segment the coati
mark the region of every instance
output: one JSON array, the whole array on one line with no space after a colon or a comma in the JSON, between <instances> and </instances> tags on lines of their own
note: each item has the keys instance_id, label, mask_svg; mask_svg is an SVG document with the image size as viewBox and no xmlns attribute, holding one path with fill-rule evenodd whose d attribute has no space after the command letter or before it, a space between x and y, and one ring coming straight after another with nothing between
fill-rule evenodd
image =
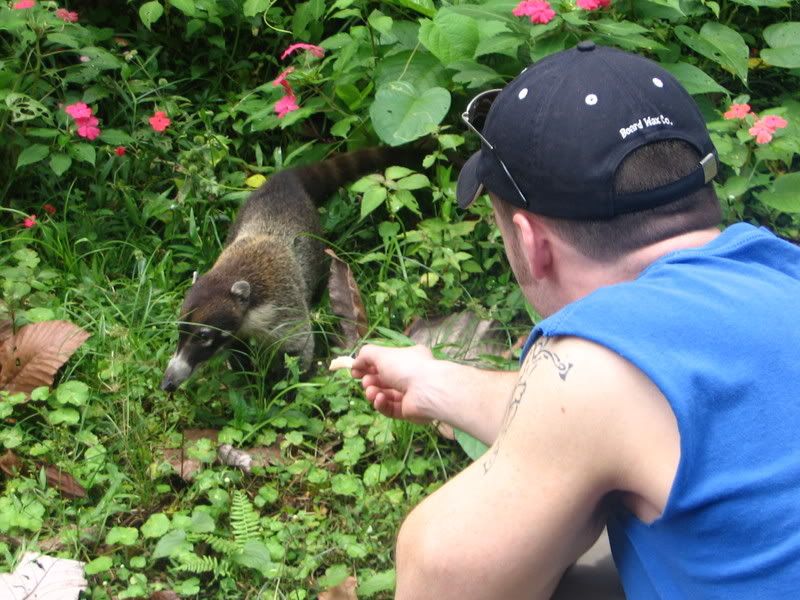
<instances>
[{"instance_id":1,"label":"coati","mask_svg":"<svg viewBox=\"0 0 800 600\"><path fill-rule=\"evenodd\" d=\"M197 278L187 293L180 312L179 337L176 351L168 363L161 385L162 390L173 391L192 374L196 367L233 342L251 338L268 345L277 344L282 352L299 357L302 369L307 369L311 364L314 346L309 311L312 298L323 282L327 266L317 205L345 183L389 165L420 165L422 152L417 148L373 148L339 155L312 165L293 168L274 174L247 199L230 228L224 248L211 270Z\"/></svg>"}]
</instances>

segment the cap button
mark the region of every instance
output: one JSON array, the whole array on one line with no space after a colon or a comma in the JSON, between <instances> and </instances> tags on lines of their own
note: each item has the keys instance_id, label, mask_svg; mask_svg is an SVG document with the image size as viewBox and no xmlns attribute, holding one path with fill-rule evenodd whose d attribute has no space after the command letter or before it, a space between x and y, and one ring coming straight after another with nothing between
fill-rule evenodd
<instances>
[{"instance_id":1,"label":"cap button","mask_svg":"<svg viewBox=\"0 0 800 600\"><path fill-rule=\"evenodd\" d=\"M596 46L594 42L590 40L585 40L577 43L577 50L584 52L595 50Z\"/></svg>"}]
</instances>

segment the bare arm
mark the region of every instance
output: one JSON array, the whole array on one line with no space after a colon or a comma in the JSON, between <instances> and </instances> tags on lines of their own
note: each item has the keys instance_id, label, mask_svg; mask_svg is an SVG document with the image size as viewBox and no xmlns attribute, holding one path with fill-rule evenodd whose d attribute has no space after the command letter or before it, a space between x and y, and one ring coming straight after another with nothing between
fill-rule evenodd
<instances>
[{"instance_id":1,"label":"bare arm","mask_svg":"<svg viewBox=\"0 0 800 600\"><path fill-rule=\"evenodd\" d=\"M517 371L489 371L433 358L429 350L421 346L410 348L390 348L366 345L356 358L352 370L353 376L361 378L366 396L380 412L388 416L420 422L436 419L447 423L489 444L496 440L507 404L518 378Z\"/></svg>"},{"instance_id":2,"label":"bare arm","mask_svg":"<svg viewBox=\"0 0 800 600\"><path fill-rule=\"evenodd\" d=\"M503 598L549 599L564 571L592 544L604 526L603 500L610 490L648 488L637 480L635 462L641 463L652 441L647 423L658 403L648 401L654 386L621 358L588 342L568 337L562 340L541 339L529 352L512 395L500 435L485 455L430 496L413 511L402 526L397 545L398 600L477 600Z\"/></svg>"}]
</instances>

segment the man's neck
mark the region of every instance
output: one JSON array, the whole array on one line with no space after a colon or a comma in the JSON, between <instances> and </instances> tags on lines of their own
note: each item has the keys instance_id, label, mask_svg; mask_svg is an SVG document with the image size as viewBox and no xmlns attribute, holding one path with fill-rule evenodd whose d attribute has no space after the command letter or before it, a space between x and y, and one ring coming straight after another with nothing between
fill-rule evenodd
<instances>
[{"instance_id":1,"label":"man's neck","mask_svg":"<svg viewBox=\"0 0 800 600\"><path fill-rule=\"evenodd\" d=\"M602 287L633 280L648 266L662 257L676 251L700 247L705 245L721 234L715 227L703 230L687 233L656 243L636 251L616 263L608 265L598 263L584 257L576 260L585 263L572 270L572 276L565 286L565 305L580 299Z\"/></svg>"}]
</instances>

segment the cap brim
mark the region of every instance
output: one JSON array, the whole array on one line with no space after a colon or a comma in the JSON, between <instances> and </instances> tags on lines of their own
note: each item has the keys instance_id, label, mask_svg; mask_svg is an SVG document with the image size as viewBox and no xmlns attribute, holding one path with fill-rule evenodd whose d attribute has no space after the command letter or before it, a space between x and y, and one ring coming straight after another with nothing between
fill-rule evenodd
<instances>
[{"instance_id":1,"label":"cap brim","mask_svg":"<svg viewBox=\"0 0 800 600\"><path fill-rule=\"evenodd\" d=\"M479 196L483 193L484 188L478 177L478 165L481 158L481 150L471 156L464 165L460 172L458 177L456 195L458 204L460 208L465 209L469 207L475 200Z\"/></svg>"}]
</instances>

